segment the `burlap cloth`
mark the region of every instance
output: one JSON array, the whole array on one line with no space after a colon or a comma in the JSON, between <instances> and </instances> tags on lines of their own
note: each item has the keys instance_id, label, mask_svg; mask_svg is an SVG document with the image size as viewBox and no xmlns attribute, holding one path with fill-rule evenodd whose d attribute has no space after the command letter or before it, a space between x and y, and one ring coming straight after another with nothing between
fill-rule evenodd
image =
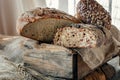
<instances>
[{"instance_id":1,"label":"burlap cloth","mask_svg":"<svg viewBox=\"0 0 120 80\"><path fill-rule=\"evenodd\" d=\"M120 45L120 31L114 26L113 25L110 31L106 29L103 29L103 30L105 33L106 39L104 44L99 47L91 48L78 49L74 49L82 58L85 63L92 69L94 69L106 62L116 56L119 55L120 51L119 53Z\"/></svg>"}]
</instances>

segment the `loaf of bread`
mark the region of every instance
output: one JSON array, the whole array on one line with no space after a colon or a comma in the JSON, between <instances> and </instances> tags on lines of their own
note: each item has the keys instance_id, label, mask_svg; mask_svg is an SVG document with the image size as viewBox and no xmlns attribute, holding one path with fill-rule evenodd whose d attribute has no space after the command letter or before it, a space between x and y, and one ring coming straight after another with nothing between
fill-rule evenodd
<instances>
[{"instance_id":1,"label":"loaf of bread","mask_svg":"<svg viewBox=\"0 0 120 80\"><path fill-rule=\"evenodd\" d=\"M70 25L72 23L78 23L79 21L74 17L62 11L52 8L37 8L30 11L27 11L20 16L17 21L17 30L19 34L25 37L26 37L37 40L44 42L49 42L53 40L53 37L57 29L58 28L66 26L66 25Z\"/></svg>"},{"instance_id":2,"label":"loaf of bread","mask_svg":"<svg viewBox=\"0 0 120 80\"><path fill-rule=\"evenodd\" d=\"M109 13L104 9L102 5L101 5L95 0L80 0L77 5L77 18L83 21L84 23L91 24L102 27L105 27L109 30L111 27L111 17Z\"/></svg>"},{"instance_id":3,"label":"loaf of bread","mask_svg":"<svg viewBox=\"0 0 120 80\"><path fill-rule=\"evenodd\" d=\"M95 47L99 46L104 43L105 39L105 37L104 33L100 28L99 30L96 26L85 24L77 24L75 25L75 24L71 26L73 27L66 27L58 29L58 30L55 36L54 40L54 44L70 48L84 48L88 47L92 48L90 47Z\"/></svg>"}]
</instances>

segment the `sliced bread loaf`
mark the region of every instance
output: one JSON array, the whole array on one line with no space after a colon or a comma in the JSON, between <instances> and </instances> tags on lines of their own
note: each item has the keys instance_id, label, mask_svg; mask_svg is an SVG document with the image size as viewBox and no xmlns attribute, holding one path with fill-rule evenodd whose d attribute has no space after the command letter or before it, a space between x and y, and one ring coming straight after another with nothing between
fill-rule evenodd
<instances>
[{"instance_id":1,"label":"sliced bread loaf","mask_svg":"<svg viewBox=\"0 0 120 80\"><path fill-rule=\"evenodd\" d=\"M20 35L33 39L38 40L44 42L49 42L53 40L53 37L57 29L58 28L63 27L67 25L70 25L72 23L78 23L79 21L74 17L62 11L52 8L37 8L30 11L27 11L20 16L17 21L17 30Z\"/></svg>"},{"instance_id":2,"label":"sliced bread loaf","mask_svg":"<svg viewBox=\"0 0 120 80\"><path fill-rule=\"evenodd\" d=\"M54 44L67 47L72 48L81 48L92 47L96 47L101 45L102 44L103 44L105 37L104 33L100 28L99 30L96 26L85 24L79 24L75 25L71 26L73 27L68 27L60 28L57 32L54 39Z\"/></svg>"}]
</instances>

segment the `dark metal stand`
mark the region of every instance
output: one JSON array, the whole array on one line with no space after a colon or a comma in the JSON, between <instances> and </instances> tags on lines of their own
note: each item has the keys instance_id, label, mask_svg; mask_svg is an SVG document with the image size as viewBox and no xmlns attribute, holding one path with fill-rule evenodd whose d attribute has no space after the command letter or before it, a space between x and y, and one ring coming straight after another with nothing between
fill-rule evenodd
<instances>
[{"instance_id":1,"label":"dark metal stand","mask_svg":"<svg viewBox=\"0 0 120 80\"><path fill-rule=\"evenodd\" d=\"M74 54L73 57L73 80L78 80L78 63L77 65L78 61L78 54Z\"/></svg>"}]
</instances>

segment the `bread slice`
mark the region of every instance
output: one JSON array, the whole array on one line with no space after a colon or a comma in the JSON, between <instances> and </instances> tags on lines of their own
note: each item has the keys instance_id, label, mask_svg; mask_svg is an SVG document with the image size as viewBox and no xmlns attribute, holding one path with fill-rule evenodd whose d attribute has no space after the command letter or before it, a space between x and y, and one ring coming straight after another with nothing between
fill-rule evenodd
<instances>
[{"instance_id":1,"label":"bread slice","mask_svg":"<svg viewBox=\"0 0 120 80\"><path fill-rule=\"evenodd\" d=\"M67 25L69 25L73 23L78 23L79 21L74 17L62 11L56 10L58 9L50 8L37 8L30 11L27 11L21 15L18 19L17 24L17 30L20 35L33 39L38 40L44 42L49 42L53 40L53 37L57 29L58 28L63 27Z\"/></svg>"},{"instance_id":2,"label":"bread slice","mask_svg":"<svg viewBox=\"0 0 120 80\"><path fill-rule=\"evenodd\" d=\"M97 47L104 43L105 39L104 41L105 37L104 34L101 29L99 29L96 27L92 25L84 24L76 24L78 25L74 25L71 27L67 26L69 27L60 28L57 32L54 39L54 44L67 47L70 48L84 48L91 47L89 48L93 47Z\"/></svg>"}]
</instances>

